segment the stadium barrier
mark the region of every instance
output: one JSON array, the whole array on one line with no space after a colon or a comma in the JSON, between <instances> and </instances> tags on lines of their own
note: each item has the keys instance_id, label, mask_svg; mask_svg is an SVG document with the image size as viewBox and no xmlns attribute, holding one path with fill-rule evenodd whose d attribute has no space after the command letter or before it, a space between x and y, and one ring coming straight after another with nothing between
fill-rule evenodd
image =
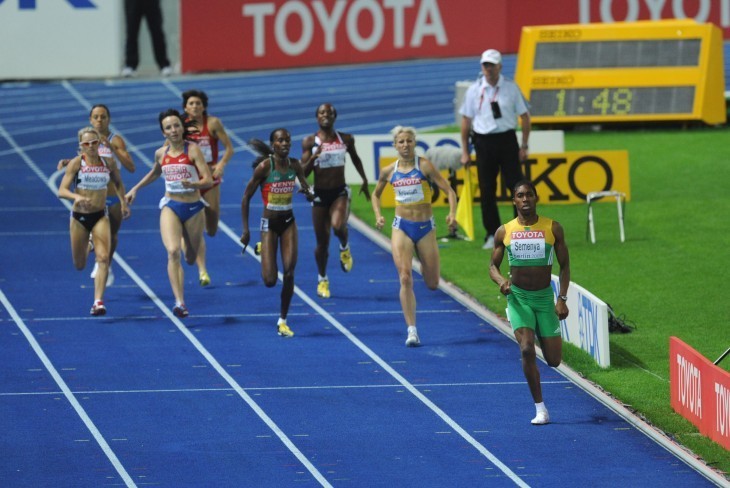
<instances>
[{"instance_id":1,"label":"stadium barrier","mask_svg":"<svg viewBox=\"0 0 730 488\"><path fill-rule=\"evenodd\" d=\"M124 15L121 1L92 3L86 2L68 2L0 1L0 41L3 47L0 51L0 79L86 78L118 76L123 62L122 52L124 23Z\"/></svg>"},{"instance_id":2,"label":"stadium barrier","mask_svg":"<svg viewBox=\"0 0 730 488\"><path fill-rule=\"evenodd\" d=\"M712 22L721 27L727 38L730 21L727 11L730 0L702 1L699 9L696 0L632 0L628 1L552 0L546 9L544 0L522 0L518 2L503 0L416 0L412 1L362 0L334 2L309 2L302 0L207 0L203 2L188 1L181 4L181 50L183 72L285 68L318 65L366 63L421 58L445 58L459 56L476 56L485 49L494 48L506 53L516 53L519 47L521 27L533 25L587 23L608 23L693 17L698 23ZM206 32L206 42L200 42L199 32ZM225 48L211 50L211 45Z\"/></svg>"},{"instance_id":3,"label":"stadium barrier","mask_svg":"<svg viewBox=\"0 0 730 488\"><path fill-rule=\"evenodd\" d=\"M475 56L488 47L515 54L519 47L521 27L529 25L627 22L649 20L694 18L699 23L712 22L721 28L725 39L730 38L730 0L703 0L699 9L697 0L634 0L626 1L552 0L550 9L544 9L544 0L523 0L516 2L501 0L417 0L410 2L395 2L383 0L359 0L348 2L309 2L302 0L207 0L203 2L172 0L162 2L169 57L174 65L182 64L182 72L231 71L379 62L420 58L452 58L458 56ZM44 79L118 76L123 63L124 19L121 1L95 0L0 0L0 41L4 47L0 52L0 79ZM141 72L156 73L146 31L140 34ZM205 42L200 42L200 31L205 33Z\"/></svg>"},{"instance_id":4,"label":"stadium barrier","mask_svg":"<svg viewBox=\"0 0 730 488\"><path fill-rule=\"evenodd\" d=\"M670 402L672 409L694 424L700 432L730 451L730 373L717 366L690 346L676 337L670 337Z\"/></svg>"}]
</instances>

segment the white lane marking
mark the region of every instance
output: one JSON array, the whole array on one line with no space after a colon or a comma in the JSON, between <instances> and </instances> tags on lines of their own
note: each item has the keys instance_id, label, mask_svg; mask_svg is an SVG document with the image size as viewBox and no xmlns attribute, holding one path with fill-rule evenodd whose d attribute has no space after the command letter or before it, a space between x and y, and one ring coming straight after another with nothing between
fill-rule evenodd
<instances>
[{"instance_id":1,"label":"white lane marking","mask_svg":"<svg viewBox=\"0 0 730 488\"><path fill-rule=\"evenodd\" d=\"M18 315L14 308L0 288L0 301L21 331L32 348L62 392L64 396L74 409L79 417L82 421L124 482L127 487L135 487L136 485L112 449L65 382L23 321Z\"/></svg>"},{"instance_id":2,"label":"white lane marking","mask_svg":"<svg viewBox=\"0 0 730 488\"><path fill-rule=\"evenodd\" d=\"M254 401L183 324L164 304L118 253L114 253L114 260L148 296L157 306L175 325L178 329L193 345L225 380L279 438L282 442L322 486L331 488L331 485L317 469L291 441L287 436L278 426ZM49 180L27 154L16 144L14 140L0 123L0 133L17 152L36 175L56 194L56 189L51 185ZM66 200L61 201L69 210L71 206ZM100 440L108 447L102 437ZM115 455L114 460L119 463ZM123 469L120 463L119 468Z\"/></svg>"}]
</instances>

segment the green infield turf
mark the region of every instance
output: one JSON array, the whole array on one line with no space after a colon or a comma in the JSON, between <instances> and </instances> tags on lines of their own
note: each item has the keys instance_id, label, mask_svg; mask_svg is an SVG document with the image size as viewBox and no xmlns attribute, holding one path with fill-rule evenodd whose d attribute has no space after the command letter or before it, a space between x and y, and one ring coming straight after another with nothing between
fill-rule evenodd
<instances>
[{"instance_id":1,"label":"green infield turf","mask_svg":"<svg viewBox=\"0 0 730 488\"><path fill-rule=\"evenodd\" d=\"M730 299L725 289L724 274L730 261L730 233L723 227L730 213L730 128L616 130L595 132L583 131L565 132L566 151L625 149L629 151L631 190L631 200L625 207L626 242L620 243L615 202L594 204L597 244L591 244L586 238L587 206L583 204L559 205L539 204L538 212L559 221L564 227L570 252L572 281L581 285L612 306L615 312L637 327L629 334L610 334L611 368L601 370L586 353L566 344L564 359L566 364L600 386L713 466L726 473L730 473L730 455L727 450L698 433L697 429L671 409L669 390L669 337L676 336L714 362L730 345ZM474 206L476 241L450 240L440 245L443 278L454 283L497 314L504 315L505 301L488 276L489 251L480 249L484 236L479 210ZM374 218L370 204L356 195L353 199L353 213L372 226ZM443 231L446 208L436 208L435 216ZM512 207L501 206L503 223L512 218ZM730 372L729 356L719 365ZM383 209L388 222L394 209Z\"/></svg>"}]
</instances>

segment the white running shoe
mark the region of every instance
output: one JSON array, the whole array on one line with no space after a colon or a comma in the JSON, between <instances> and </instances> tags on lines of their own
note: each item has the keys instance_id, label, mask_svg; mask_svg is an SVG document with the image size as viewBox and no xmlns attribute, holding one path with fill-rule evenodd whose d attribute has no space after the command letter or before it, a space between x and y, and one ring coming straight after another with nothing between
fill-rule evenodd
<instances>
[{"instance_id":1,"label":"white running shoe","mask_svg":"<svg viewBox=\"0 0 730 488\"><path fill-rule=\"evenodd\" d=\"M137 75L136 70L128 66L126 66L122 69L121 74L121 76L125 78L129 78L134 77Z\"/></svg>"},{"instance_id":2,"label":"white running shoe","mask_svg":"<svg viewBox=\"0 0 730 488\"><path fill-rule=\"evenodd\" d=\"M109 269L106 283L106 287L111 287L114 283L115 279L111 266L109 266ZM95 279L96 276L98 271L98 264L96 261L93 269L90 275L90 278Z\"/></svg>"},{"instance_id":3,"label":"white running shoe","mask_svg":"<svg viewBox=\"0 0 730 488\"><path fill-rule=\"evenodd\" d=\"M412 331L408 333L408 335L405 344L408 347L416 347L420 345L420 340L416 331Z\"/></svg>"},{"instance_id":4,"label":"white running shoe","mask_svg":"<svg viewBox=\"0 0 730 488\"><path fill-rule=\"evenodd\" d=\"M112 269L111 265L110 265L108 270L108 274L106 283L106 287L110 287L114 284L115 278Z\"/></svg>"},{"instance_id":5,"label":"white running shoe","mask_svg":"<svg viewBox=\"0 0 730 488\"><path fill-rule=\"evenodd\" d=\"M494 237L490 235L485 241L482 247L482 249L486 250L495 248L494 247Z\"/></svg>"},{"instance_id":6,"label":"white running shoe","mask_svg":"<svg viewBox=\"0 0 730 488\"><path fill-rule=\"evenodd\" d=\"M549 414L547 410L543 410L545 411L541 411L537 412L536 416L530 421L534 425L544 425L550 423L550 421Z\"/></svg>"}]
</instances>

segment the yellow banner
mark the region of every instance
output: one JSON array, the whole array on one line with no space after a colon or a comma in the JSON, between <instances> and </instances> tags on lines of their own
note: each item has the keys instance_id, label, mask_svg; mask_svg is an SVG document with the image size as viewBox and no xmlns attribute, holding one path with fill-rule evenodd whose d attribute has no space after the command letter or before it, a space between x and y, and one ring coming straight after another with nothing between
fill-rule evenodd
<instances>
[{"instance_id":1,"label":"yellow banner","mask_svg":"<svg viewBox=\"0 0 730 488\"><path fill-rule=\"evenodd\" d=\"M456 211L456 220L458 224L464 231L469 241L475 239L475 231L473 213L473 203L477 185L472 177L471 171L464 171L465 180L458 198L458 203Z\"/></svg>"},{"instance_id":2,"label":"yellow banner","mask_svg":"<svg viewBox=\"0 0 730 488\"><path fill-rule=\"evenodd\" d=\"M626 201L630 200L630 181L628 151L622 150L611 151L576 151L552 154L532 154L522 165L523 175L535 184L541 204L560 204L585 203L587 193L598 191L618 191L626 194ZM461 195L465 172L463 168L452 174L447 170L442 171L443 176L450 182L457 195ZM383 207L395 207L393 188L387 184L380 200ZM499 176L497 194L499 202L506 202L511 204L511 200ZM447 198L434 186L433 206L448 206ZM381 157L379 163L381 170L397 159L393 157ZM472 182L478 182L476 167L470 167ZM480 201L479 187L475 184L474 205Z\"/></svg>"}]
</instances>

